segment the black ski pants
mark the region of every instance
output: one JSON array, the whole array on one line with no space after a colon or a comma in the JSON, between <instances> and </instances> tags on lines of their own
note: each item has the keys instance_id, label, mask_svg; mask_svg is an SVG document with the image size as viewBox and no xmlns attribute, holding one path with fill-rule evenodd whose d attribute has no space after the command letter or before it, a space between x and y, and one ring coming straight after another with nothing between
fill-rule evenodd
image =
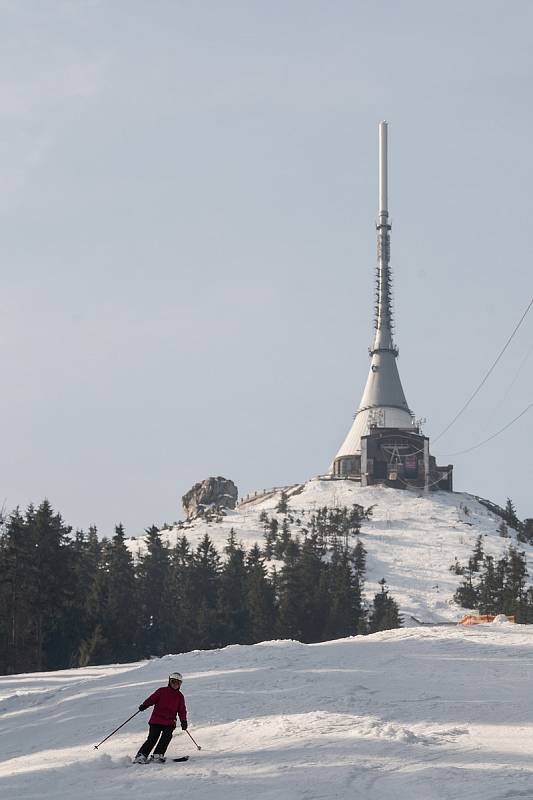
<instances>
[{"instance_id":1,"label":"black ski pants","mask_svg":"<svg viewBox=\"0 0 533 800\"><path fill-rule=\"evenodd\" d=\"M164 755L169 744L172 738L174 727L173 725L167 725L149 724L149 733L148 737L139 750L137 754L144 754L147 758L155 745L154 753Z\"/></svg>"}]
</instances>

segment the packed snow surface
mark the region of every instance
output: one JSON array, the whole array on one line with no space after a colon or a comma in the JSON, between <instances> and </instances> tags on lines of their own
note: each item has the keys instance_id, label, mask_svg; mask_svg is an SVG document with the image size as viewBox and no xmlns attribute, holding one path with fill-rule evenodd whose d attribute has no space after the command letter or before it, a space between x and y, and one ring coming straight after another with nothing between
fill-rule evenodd
<instances>
[{"instance_id":1,"label":"packed snow surface","mask_svg":"<svg viewBox=\"0 0 533 800\"><path fill-rule=\"evenodd\" d=\"M160 800L181 797L191 800L280 800L323 800L357 798L368 800L498 800L533 797L532 729L533 703L530 678L533 664L533 629L524 626L490 624L471 628L455 627L412 628L314 645L285 641L168 656L134 664L0 677L0 796L20 800L82 800L93 798L116 800ZM138 704L175 670L183 672L191 733L203 748L199 753L185 733L175 734L168 755L192 755L188 763L133 765L130 760L144 739L149 711L140 714L96 751L93 746L137 709Z\"/></svg>"}]
</instances>

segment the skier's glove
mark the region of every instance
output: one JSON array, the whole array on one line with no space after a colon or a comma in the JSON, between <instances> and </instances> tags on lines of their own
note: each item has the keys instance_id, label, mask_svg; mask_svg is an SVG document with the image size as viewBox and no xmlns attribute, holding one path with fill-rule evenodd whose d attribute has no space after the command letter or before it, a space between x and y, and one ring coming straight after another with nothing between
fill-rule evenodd
<instances>
[{"instance_id":1,"label":"skier's glove","mask_svg":"<svg viewBox=\"0 0 533 800\"><path fill-rule=\"evenodd\" d=\"M146 708L147 707L143 704L142 704L140 705L139 706L139 711L144 711Z\"/></svg>"},{"instance_id":2,"label":"skier's glove","mask_svg":"<svg viewBox=\"0 0 533 800\"><path fill-rule=\"evenodd\" d=\"M187 730L188 725L187 720L181 720L181 726L182 730Z\"/></svg>"}]
</instances>

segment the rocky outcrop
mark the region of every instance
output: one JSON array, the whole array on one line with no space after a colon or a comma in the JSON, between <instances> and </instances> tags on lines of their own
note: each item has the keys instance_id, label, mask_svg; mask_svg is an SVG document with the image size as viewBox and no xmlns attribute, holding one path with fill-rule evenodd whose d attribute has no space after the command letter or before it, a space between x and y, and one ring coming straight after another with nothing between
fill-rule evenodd
<instances>
[{"instance_id":1,"label":"rocky outcrop","mask_svg":"<svg viewBox=\"0 0 533 800\"><path fill-rule=\"evenodd\" d=\"M224 514L226 509L231 509L235 508L238 495L238 490L235 484L229 479L220 476L209 478L195 484L182 498L183 507L188 521L200 517L208 517L219 514Z\"/></svg>"}]
</instances>

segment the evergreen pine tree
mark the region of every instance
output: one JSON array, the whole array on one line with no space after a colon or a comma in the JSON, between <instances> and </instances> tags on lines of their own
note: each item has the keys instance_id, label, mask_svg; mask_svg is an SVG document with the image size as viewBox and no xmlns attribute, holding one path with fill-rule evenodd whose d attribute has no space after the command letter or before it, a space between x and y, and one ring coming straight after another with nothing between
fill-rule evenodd
<instances>
[{"instance_id":1,"label":"evergreen pine tree","mask_svg":"<svg viewBox=\"0 0 533 800\"><path fill-rule=\"evenodd\" d=\"M498 585L493 556L485 555L483 563L483 570L477 590L477 607L480 614L495 614L500 613L500 589Z\"/></svg>"},{"instance_id":2,"label":"evergreen pine tree","mask_svg":"<svg viewBox=\"0 0 533 800\"><path fill-rule=\"evenodd\" d=\"M381 591L374 596L373 607L369 624L369 629L370 633L402 627L402 620L397 603L390 597L386 585L385 579L380 580Z\"/></svg>"},{"instance_id":3,"label":"evergreen pine tree","mask_svg":"<svg viewBox=\"0 0 533 800\"><path fill-rule=\"evenodd\" d=\"M205 600L209 606L214 607L216 603L218 591L220 570L220 558L215 547L208 534L205 534L193 555L194 589L200 600Z\"/></svg>"},{"instance_id":4,"label":"evergreen pine tree","mask_svg":"<svg viewBox=\"0 0 533 800\"><path fill-rule=\"evenodd\" d=\"M274 554L275 558L280 560L283 559L289 541L291 537L289 522L286 516L283 518L281 529L281 533L278 534L274 546Z\"/></svg>"},{"instance_id":5,"label":"evergreen pine tree","mask_svg":"<svg viewBox=\"0 0 533 800\"><path fill-rule=\"evenodd\" d=\"M516 513L516 509L511 499L507 498L506 506L505 507L504 518L508 525L510 527L518 531L520 527L520 522L518 518Z\"/></svg>"},{"instance_id":6,"label":"evergreen pine tree","mask_svg":"<svg viewBox=\"0 0 533 800\"><path fill-rule=\"evenodd\" d=\"M237 543L234 530L232 527L225 548L226 560L221 570L218 597L218 609L219 623L221 627L221 639L224 644L246 644L248 631L248 609L246 601L246 583L245 552L241 544Z\"/></svg>"},{"instance_id":7,"label":"evergreen pine tree","mask_svg":"<svg viewBox=\"0 0 533 800\"><path fill-rule=\"evenodd\" d=\"M327 621L324 634L324 639L337 638L356 634L360 629L363 619L361 585L361 581L364 575L362 567L360 550L358 556L360 573L355 565L355 548L350 557L349 549L345 546L341 546L336 542L331 553L331 558L328 566L329 602Z\"/></svg>"},{"instance_id":8,"label":"evergreen pine tree","mask_svg":"<svg viewBox=\"0 0 533 800\"><path fill-rule=\"evenodd\" d=\"M359 581L359 585L362 586L366 570L366 557L367 553L360 539L358 539L354 550L354 554L353 559L355 571Z\"/></svg>"},{"instance_id":9,"label":"evergreen pine tree","mask_svg":"<svg viewBox=\"0 0 533 800\"><path fill-rule=\"evenodd\" d=\"M525 598L526 589L527 567L524 553L517 550L511 546L508 551L507 564L503 594L503 614L514 615L518 618L517 621L521 622L522 608Z\"/></svg>"},{"instance_id":10,"label":"evergreen pine tree","mask_svg":"<svg viewBox=\"0 0 533 800\"><path fill-rule=\"evenodd\" d=\"M139 621L142 628L141 637L142 648L145 655L162 656L170 651L175 620L175 608L173 603L170 556L169 550L162 540L160 532L156 526L152 526L146 530L145 544L146 548L141 558L138 569L140 616Z\"/></svg>"},{"instance_id":11,"label":"evergreen pine tree","mask_svg":"<svg viewBox=\"0 0 533 800\"><path fill-rule=\"evenodd\" d=\"M521 621L524 624L533 624L533 587L529 586L526 592L525 601L523 608L523 617Z\"/></svg>"},{"instance_id":12,"label":"evergreen pine tree","mask_svg":"<svg viewBox=\"0 0 533 800\"><path fill-rule=\"evenodd\" d=\"M93 638L94 628L94 621L90 612L90 600L96 575L99 569L102 551L102 546L98 538L96 527L92 526L87 534L82 531L77 531L74 540L71 545L75 590L68 606L68 626L70 630L70 655L68 663L63 666L86 666L88 662L88 641Z\"/></svg>"},{"instance_id":13,"label":"evergreen pine tree","mask_svg":"<svg viewBox=\"0 0 533 800\"><path fill-rule=\"evenodd\" d=\"M495 571L495 595L496 593L495 607L498 613L504 613L504 591L508 565L508 561L507 554L505 554L496 562Z\"/></svg>"},{"instance_id":14,"label":"evergreen pine tree","mask_svg":"<svg viewBox=\"0 0 533 800\"><path fill-rule=\"evenodd\" d=\"M482 535L479 535L476 540L472 555L469 561L469 567L472 572L477 572L481 563L482 563L484 554L483 547L483 539Z\"/></svg>"},{"instance_id":15,"label":"evergreen pine tree","mask_svg":"<svg viewBox=\"0 0 533 800\"><path fill-rule=\"evenodd\" d=\"M468 570L465 574L465 578L456 591L453 598L455 603L464 608L469 609L475 609L478 607L479 601L477 590L472 581L472 571Z\"/></svg>"},{"instance_id":16,"label":"evergreen pine tree","mask_svg":"<svg viewBox=\"0 0 533 800\"><path fill-rule=\"evenodd\" d=\"M34 568L35 588L37 603L33 610L35 630L35 668L38 670L58 668L68 662L71 632L65 624L65 610L75 591L70 547L68 538L72 529L64 524L60 514L54 512L48 500L44 500L35 511L31 506L26 514L26 524L30 530L35 554Z\"/></svg>"},{"instance_id":17,"label":"evergreen pine tree","mask_svg":"<svg viewBox=\"0 0 533 800\"><path fill-rule=\"evenodd\" d=\"M170 556L170 591L172 599L172 605L174 612L174 623L169 648L169 652L184 652L196 647L195 640L197 606L198 598L193 589L194 573L194 559L186 536L178 537L175 547L172 550Z\"/></svg>"},{"instance_id":18,"label":"evergreen pine tree","mask_svg":"<svg viewBox=\"0 0 533 800\"><path fill-rule=\"evenodd\" d=\"M36 635L34 612L37 602L35 549L31 531L20 511L16 509L10 516L0 538L0 663L0 673L5 674L35 670L37 666L35 641Z\"/></svg>"},{"instance_id":19,"label":"evergreen pine tree","mask_svg":"<svg viewBox=\"0 0 533 800\"><path fill-rule=\"evenodd\" d=\"M296 540L291 539L288 543L285 554L284 563L277 580L278 586L278 632L281 638L302 639L301 612L301 601L302 597L300 581L299 558L299 546Z\"/></svg>"},{"instance_id":20,"label":"evergreen pine tree","mask_svg":"<svg viewBox=\"0 0 533 800\"><path fill-rule=\"evenodd\" d=\"M316 642L322 640L327 617L329 604L327 579L326 578L327 566L323 560L323 552L316 535L307 538L301 547L296 564L298 595L295 599L298 607L298 625L301 641L306 642Z\"/></svg>"},{"instance_id":21,"label":"evergreen pine tree","mask_svg":"<svg viewBox=\"0 0 533 800\"><path fill-rule=\"evenodd\" d=\"M249 552L246 561L245 601L248 611L248 626L246 637L247 643L256 643L273 638L276 612L275 605L275 592L272 583L268 580L267 571L259 548L256 543Z\"/></svg>"},{"instance_id":22,"label":"evergreen pine tree","mask_svg":"<svg viewBox=\"0 0 533 800\"><path fill-rule=\"evenodd\" d=\"M270 519L267 516L264 523L264 531L265 546L264 550L265 558L268 560L272 559L277 539L279 525L278 520L274 518Z\"/></svg>"},{"instance_id":23,"label":"evergreen pine tree","mask_svg":"<svg viewBox=\"0 0 533 800\"><path fill-rule=\"evenodd\" d=\"M205 534L193 555L190 587L193 595L193 606L195 613L194 648L210 648L220 646L222 640L217 607L217 601L220 578L220 558L209 536Z\"/></svg>"},{"instance_id":24,"label":"evergreen pine tree","mask_svg":"<svg viewBox=\"0 0 533 800\"><path fill-rule=\"evenodd\" d=\"M115 528L115 534L108 546L105 601L102 610L102 619L98 621L102 629L102 641L107 643L112 660L130 662L141 655L140 607L132 557L125 543L125 536L123 526L118 524Z\"/></svg>"},{"instance_id":25,"label":"evergreen pine tree","mask_svg":"<svg viewBox=\"0 0 533 800\"><path fill-rule=\"evenodd\" d=\"M278 503L276 507L276 512L284 514L288 513L288 500L286 492L282 490Z\"/></svg>"}]
</instances>

